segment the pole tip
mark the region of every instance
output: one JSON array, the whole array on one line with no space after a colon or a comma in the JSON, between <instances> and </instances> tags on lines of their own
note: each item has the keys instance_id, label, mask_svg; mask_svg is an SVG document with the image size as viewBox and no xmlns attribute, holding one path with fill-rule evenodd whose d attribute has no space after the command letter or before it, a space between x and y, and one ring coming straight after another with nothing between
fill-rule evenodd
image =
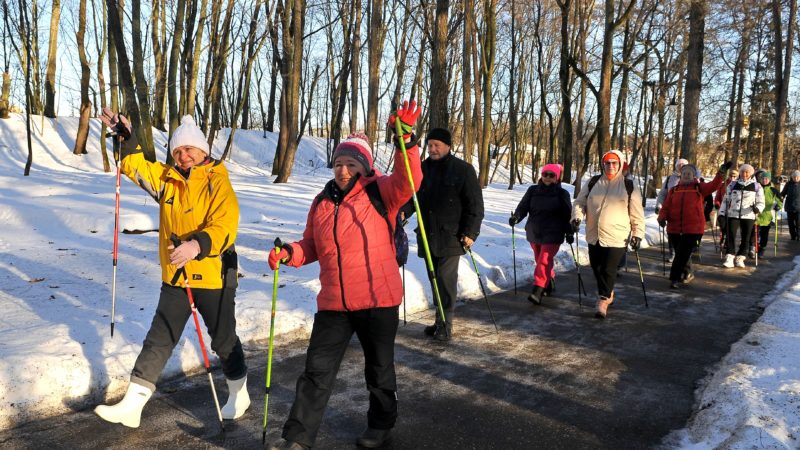
<instances>
[{"instance_id":1,"label":"pole tip","mask_svg":"<svg viewBox=\"0 0 800 450\"><path fill-rule=\"evenodd\" d=\"M112 337L113 339L114 333L114 329L115 325L113 321L110 325L111 338Z\"/></svg>"}]
</instances>

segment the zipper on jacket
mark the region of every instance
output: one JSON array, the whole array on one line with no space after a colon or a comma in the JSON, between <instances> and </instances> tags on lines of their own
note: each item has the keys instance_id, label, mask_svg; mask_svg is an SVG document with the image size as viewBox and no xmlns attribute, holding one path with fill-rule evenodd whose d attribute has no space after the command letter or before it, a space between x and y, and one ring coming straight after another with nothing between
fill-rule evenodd
<instances>
[{"instance_id":1,"label":"zipper on jacket","mask_svg":"<svg viewBox=\"0 0 800 450\"><path fill-rule=\"evenodd\" d=\"M334 241L337 251L337 261L342 303L343 306L346 311L350 311L346 304L345 298L343 276L341 253L341 249L339 244L337 232L338 218L338 214L339 204L334 203L334 216L333 233Z\"/></svg>"}]
</instances>

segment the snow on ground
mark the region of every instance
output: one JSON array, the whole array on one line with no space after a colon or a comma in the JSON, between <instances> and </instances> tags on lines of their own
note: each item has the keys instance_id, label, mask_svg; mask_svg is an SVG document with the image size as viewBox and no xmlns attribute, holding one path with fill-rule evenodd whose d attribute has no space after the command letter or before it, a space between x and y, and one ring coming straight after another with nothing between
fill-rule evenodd
<instances>
[{"instance_id":1,"label":"snow on ground","mask_svg":"<svg viewBox=\"0 0 800 450\"><path fill-rule=\"evenodd\" d=\"M121 395L156 306L160 282L155 233L120 234L114 338L110 338L114 184L114 173L103 173L99 145L99 123L93 120L87 155L72 156L77 118L34 119L32 175L22 176L27 151L24 116L0 121L0 255L0 300L5 308L0 320L0 406L0 428L9 428L35 417L63 413ZM800 320L800 276L795 270L767 298L775 300L747 337L740 342L702 393L702 406L708 405L679 436L683 446L701 448L731 441L743 445L765 439L761 427L778 446L792 444L789 433L798 434L797 405L792 404L800 387L794 354ZM325 166L325 140L305 137L300 144L290 184L272 184L271 165L277 135L239 130L228 166L241 209L237 246L241 275L237 298L237 331L250 352L265 352L273 277L266 264L266 254L276 236L290 242L301 237L309 204L332 174ZM483 191L487 215L473 251L488 293L513 287L512 235L506 220L529 185L517 186L509 193L505 170L498 169L500 181ZM319 288L317 264L297 269L281 269L276 324L277 344L309 333ZM157 229L157 205L129 180L122 180L121 228L131 230ZM411 237L411 257L406 268L406 310L419 320L427 320L432 297L423 261L416 257L416 242ZM200 370L202 362L191 320L164 372L164 377ZM525 240L523 226L516 227L516 262L519 287L527 290L533 270L532 251ZM478 299L482 292L467 256L460 262L459 297ZM647 245L659 245L659 230L650 204L647 213ZM573 269L575 263L566 243L556 257L556 272ZM380 150L375 166L385 170L390 152ZM211 152L218 158L227 136L224 129ZM578 241L581 264L587 263L586 242ZM166 137L155 132L161 160ZM406 231L416 227L413 217Z\"/></svg>"}]
</instances>

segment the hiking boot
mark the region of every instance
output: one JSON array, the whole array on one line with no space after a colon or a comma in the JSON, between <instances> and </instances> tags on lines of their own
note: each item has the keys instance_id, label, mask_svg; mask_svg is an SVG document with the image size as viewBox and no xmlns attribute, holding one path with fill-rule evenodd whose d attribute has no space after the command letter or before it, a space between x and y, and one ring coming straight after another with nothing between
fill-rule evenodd
<instances>
[{"instance_id":1,"label":"hiking boot","mask_svg":"<svg viewBox=\"0 0 800 450\"><path fill-rule=\"evenodd\" d=\"M423 331L425 335L431 337L433 337L436 331L437 327L437 323L432 324L434 325L426 326Z\"/></svg>"},{"instance_id":2,"label":"hiking boot","mask_svg":"<svg viewBox=\"0 0 800 450\"><path fill-rule=\"evenodd\" d=\"M725 261L722 265L727 268L732 268L735 266L734 262L735 256L731 254L727 254L725 257Z\"/></svg>"},{"instance_id":3,"label":"hiking boot","mask_svg":"<svg viewBox=\"0 0 800 450\"><path fill-rule=\"evenodd\" d=\"M450 341L452 337L452 325L448 322L446 326L441 324L438 324L434 333L433 338L438 341L445 342Z\"/></svg>"},{"instance_id":4,"label":"hiking boot","mask_svg":"<svg viewBox=\"0 0 800 450\"><path fill-rule=\"evenodd\" d=\"M678 281L672 281L670 285L670 288L673 289L678 289L681 287L681 283Z\"/></svg>"},{"instance_id":5,"label":"hiking boot","mask_svg":"<svg viewBox=\"0 0 800 450\"><path fill-rule=\"evenodd\" d=\"M613 291L610 297L600 296L597 302L596 306L596 310L595 317L602 319L605 319L607 315L607 311L609 307L613 302Z\"/></svg>"},{"instance_id":6,"label":"hiking boot","mask_svg":"<svg viewBox=\"0 0 800 450\"><path fill-rule=\"evenodd\" d=\"M531 293L527 299L532 303L536 305L540 305L542 296L545 291L545 289L539 286L534 286Z\"/></svg>"},{"instance_id":7,"label":"hiking boot","mask_svg":"<svg viewBox=\"0 0 800 450\"><path fill-rule=\"evenodd\" d=\"M556 292L554 280L550 279L547 284L548 285L544 288L543 295L546 296L551 296L553 292Z\"/></svg>"},{"instance_id":8,"label":"hiking boot","mask_svg":"<svg viewBox=\"0 0 800 450\"><path fill-rule=\"evenodd\" d=\"M285 439L282 439L280 442L273 444L269 447L269 450L309 450L310 447L305 446L299 443Z\"/></svg>"},{"instance_id":9,"label":"hiking boot","mask_svg":"<svg viewBox=\"0 0 800 450\"><path fill-rule=\"evenodd\" d=\"M366 448L378 448L383 446L391 438L391 429L374 429L368 427L357 440L357 445Z\"/></svg>"}]
</instances>

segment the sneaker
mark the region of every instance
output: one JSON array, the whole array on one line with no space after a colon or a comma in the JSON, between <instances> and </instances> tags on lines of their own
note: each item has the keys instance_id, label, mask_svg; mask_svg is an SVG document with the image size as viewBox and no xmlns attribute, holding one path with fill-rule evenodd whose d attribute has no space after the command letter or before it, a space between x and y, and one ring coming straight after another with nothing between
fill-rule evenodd
<instances>
[{"instance_id":1,"label":"sneaker","mask_svg":"<svg viewBox=\"0 0 800 450\"><path fill-rule=\"evenodd\" d=\"M727 254L725 257L725 261L722 265L727 268L731 268L735 267L734 261L735 257L731 254Z\"/></svg>"},{"instance_id":2,"label":"sneaker","mask_svg":"<svg viewBox=\"0 0 800 450\"><path fill-rule=\"evenodd\" d=\"M695 276L693 273L689 273L685 278L683 281L683 283L687 285L693 280L694 280Z\"/></svg>"},{"instance_id":3,"label":"sneaker","mask_svg":"<svg viewBox=\"0 0 800 450\"><path fill-rule=\"evenodd\" d=\"M735 259L735 266L739 268L743 268L746 267L744 263L745 257L743 256L736 256Z\"/></svg>"},{"instance_id":4,"label":"sneaker","mask_svg":"<svg viewBox=\"0 0 800 450\"><path fill-rule=\"evenodd\" d=\"M751 248L748 253L748 258L750 259L754 259L755 257L755 247L751 247ZM743 265L742 267L744 267Z\"/></svg>"},{"instance_id":5,"label":"sneaker","mask_svg":"<svg viewBox=\"0 0 800 450\"><path fill-rule=\"evenodd\" d=\"M448 321L447 327L440 324L437 326L433 336L434 339L438 341L445 342L450 341L452 337L452 327Z\"/></svg>"}]
</instances>

